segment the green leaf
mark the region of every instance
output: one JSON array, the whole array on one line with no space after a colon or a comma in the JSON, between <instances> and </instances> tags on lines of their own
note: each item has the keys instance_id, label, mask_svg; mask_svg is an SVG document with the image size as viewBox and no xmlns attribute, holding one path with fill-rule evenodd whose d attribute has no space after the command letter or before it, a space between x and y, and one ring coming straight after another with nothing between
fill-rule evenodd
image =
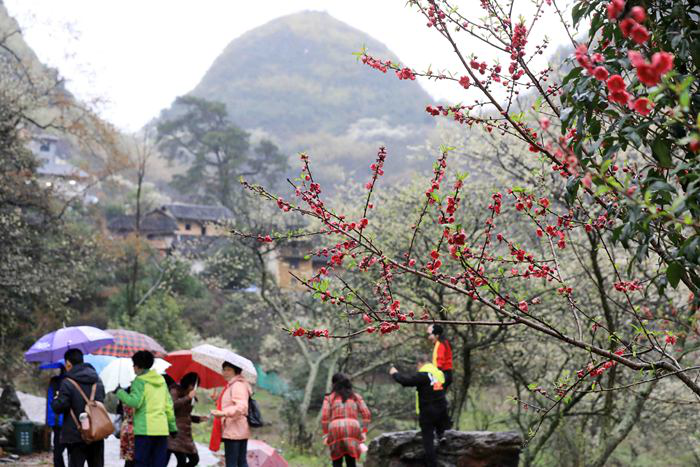
<instances>
[{"instance_id":1,"label":"green leaf","mask_svg":"<svg viewBox=\"0 0 700 467\"><path fill-rule=\"evenodd\" d=\"M673 288L677 288L680 281L683 270L682 266L676 262L672 262L668 267L666 271L666 276L669 282Z\"/></svg>"},{"instance_id":2,"label":"green leaf","mask_svg":"<svg viewBox=\"0 0 700 467\"><path fill-rule=\"evenodd\" d=\"M536 100L533 106L533 110L538 113L540 109L543 101L543 98L540 94Z\"/></svg>"},{"instance_id":3,"label":"green leaf","mask_svg":"<svg viewBox=\"0 0 700 467\"><path fill-rule=\"evenodd\" d=\"M663 168L672 168L673 166L670 150L670 141L660 138L656 138L652 144L652 151L655 158Z\"/></svg>"}]
</instances>

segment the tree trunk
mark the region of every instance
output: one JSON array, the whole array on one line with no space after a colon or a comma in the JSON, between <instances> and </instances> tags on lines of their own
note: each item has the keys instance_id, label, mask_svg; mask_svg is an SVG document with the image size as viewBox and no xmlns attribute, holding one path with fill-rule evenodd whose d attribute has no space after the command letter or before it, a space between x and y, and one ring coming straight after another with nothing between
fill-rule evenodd
<instances>
[{"instance_id":1,"label":"tree trunk","mask_svg":"<svg viewBox=\"0 0 700 467\"><path fill-rule=\"evenodd\" d=\"M461 415L468 399L469 390L472 379L471 356L472 348L465 342L463 342L461 356L460 378L455 378L455 382L459 381L457 389L453 381L452 391L455 395L451 409L451 416L454 422L454 429L459 429L460 425Z\"/></svg>"}]
</instances>

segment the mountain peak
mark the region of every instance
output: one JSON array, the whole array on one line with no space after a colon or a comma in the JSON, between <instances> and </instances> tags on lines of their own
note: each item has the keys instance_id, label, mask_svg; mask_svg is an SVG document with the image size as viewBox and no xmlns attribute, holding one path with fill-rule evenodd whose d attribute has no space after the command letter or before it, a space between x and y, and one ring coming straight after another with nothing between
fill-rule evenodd
<instances>
[{"instance_id":1,"label":"mountain peak","mask_svg":"<svg viewBox=\"0 0 700 467\"><path fill-rule=\"evenodd\" d=\"M396 120L398 124L426 124L428 120L423 111L430 98L417 82L401 82L365 66L352 55L365 45L373 54L396 61L396 57L379 41L322 11L304 11L275 19L242 35L231 42L214 62L201 81L190 94L195 96L225 102L234 123L248 130L258 129L278 138L282 138L321 131L336 135L345 132L360 119L371 118Z\"/></svg>"}]
</instances>

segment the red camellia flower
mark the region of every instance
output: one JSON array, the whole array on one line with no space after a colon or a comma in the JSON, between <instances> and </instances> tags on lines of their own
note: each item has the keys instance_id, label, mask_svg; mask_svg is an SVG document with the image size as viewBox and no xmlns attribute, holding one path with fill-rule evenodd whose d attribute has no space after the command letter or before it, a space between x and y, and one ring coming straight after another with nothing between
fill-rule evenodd
<instances>
[{"instance_id":1,"label":"red camellia flower","mask_svg":"<svg viewBox=\"0 0 700 467\"><path fill-rule=\"evenodd\" d=\"M673 64L674 56L667 52L657 52L652 56L652 60L651 64L655 71L661 75L663 75L673 69Z\"/></svg>"},{"instance_id":2,"label":"red camellia flower","mask_svg":"<svg viewBox=\"0 0 700 467\"><path fill-rule=\"evenodd\" d=\"M621 76L616 74L611 76L606 82L608 88L612 93L618 92L625 91L626 87L624 80Z\"/></svg>"},{"instance_id":3,"label":"red camellia flower","mask_svg":"<svg viewBox=\"0 0 700 467\"><path fill-rule=\"evenodd\" d=\"M601 81L605 81L609 76L609 71L608 73L607 69L602 66L599 66L595 68L593 72L593 76L597 79Z\"/></svg>"},{"instance_id":4,"label":"red camellia flower","mask_svg":"<svg viewBox=\"0 0 700 467\"><path fill-rule=\"evenodd\" d=\"M649 38L649 33L647 29L643 26L639 24L634 24L636 25L632 28L631 35L632 40L638 44L644 44Z\"/></svg>"},{"instance_id":5,"label":"red camellia flower","mask_svg":"<svg viewBox=\"0 0 700 467\"><path fill-rule=\"evenodd\" d=\"M608 18L612 21L616 21L617 19L624 9L625 5L625 0L612 0L607 6L607 12Z\"/></svg>"},{"instance_id":6,"label":"red camellia flower","mask_svg":"<svg viewBox=\"0 0 700 467\"><path fill-rule=\"evenodd\" d=\"M673 64L674 56L667 52L657 52L652 57L651 63L648 63L640 53L635 51L629 51L628 56L629 60L636 69L638 78L641 82L647 86L656 86L660 81L662 76L673 68Z\"/></svg>"},{"instance_id":7,"label":"red camellia flower","mask_svg":"<svg viewBox=\"0 0 700 467\"><path fill-rule=\"evenodd\" d=\"M643 23L646 19L646 12L644 8L640 6L634 6L630 11L630 15L633 19L639 23Z\"/></svg>"},{"instance_id":8,"label":"red camellia flower","mask_svg":"<svg viewBox=\"0 0 700 467\"><path fill-rule=\"evenodd\" d=\"M644 97L639 97L641 98L636 99L633 105L635 111L642 115L647 116L650 114L652 105L648 98Z\"/></svg>"},{"instance_id":9,"label":"red camellia flower","mask_svg":"<svg viewBox=\"0 0 700 467\"><path fill-rule=\"evenodd\" d=\"M638 25L636 21L632 18L625 18L625 19L621 21L620 26L621 31L623 35L625 38L629 37L634 27Z\"/></svg>"},{"instance_id":10,"label":"red camellia flower","mask_svg":"<svg viewBox=\"0 0 700 467\"><path fill-rule=\"evenodd\" d=\"M470 80L468 76L462 76L459 81L459 84L466 89L468 89L470 86Z\"/></svg>"}]
</instances>

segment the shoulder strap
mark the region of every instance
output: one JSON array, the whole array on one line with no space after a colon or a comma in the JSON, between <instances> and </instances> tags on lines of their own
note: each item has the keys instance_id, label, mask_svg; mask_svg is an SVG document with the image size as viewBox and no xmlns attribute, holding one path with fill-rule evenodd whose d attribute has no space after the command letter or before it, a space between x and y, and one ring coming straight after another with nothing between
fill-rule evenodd
<instances>
[{"instance_id":1,"label":"shoulder strap","mask_svg":"<svg viewBox=\"0 0 700 467\"><path fill-rule=\"evenodd\" d=\"M96 388L96 384L94 385L93 386L91 399L88 399L88 398L78 383L74 380L70 378L66 378L69 382L73 384L85 401L87 405L87 402L88 404L93 397L94 399L94 395Z\"/></svg>"}]
</instances>

